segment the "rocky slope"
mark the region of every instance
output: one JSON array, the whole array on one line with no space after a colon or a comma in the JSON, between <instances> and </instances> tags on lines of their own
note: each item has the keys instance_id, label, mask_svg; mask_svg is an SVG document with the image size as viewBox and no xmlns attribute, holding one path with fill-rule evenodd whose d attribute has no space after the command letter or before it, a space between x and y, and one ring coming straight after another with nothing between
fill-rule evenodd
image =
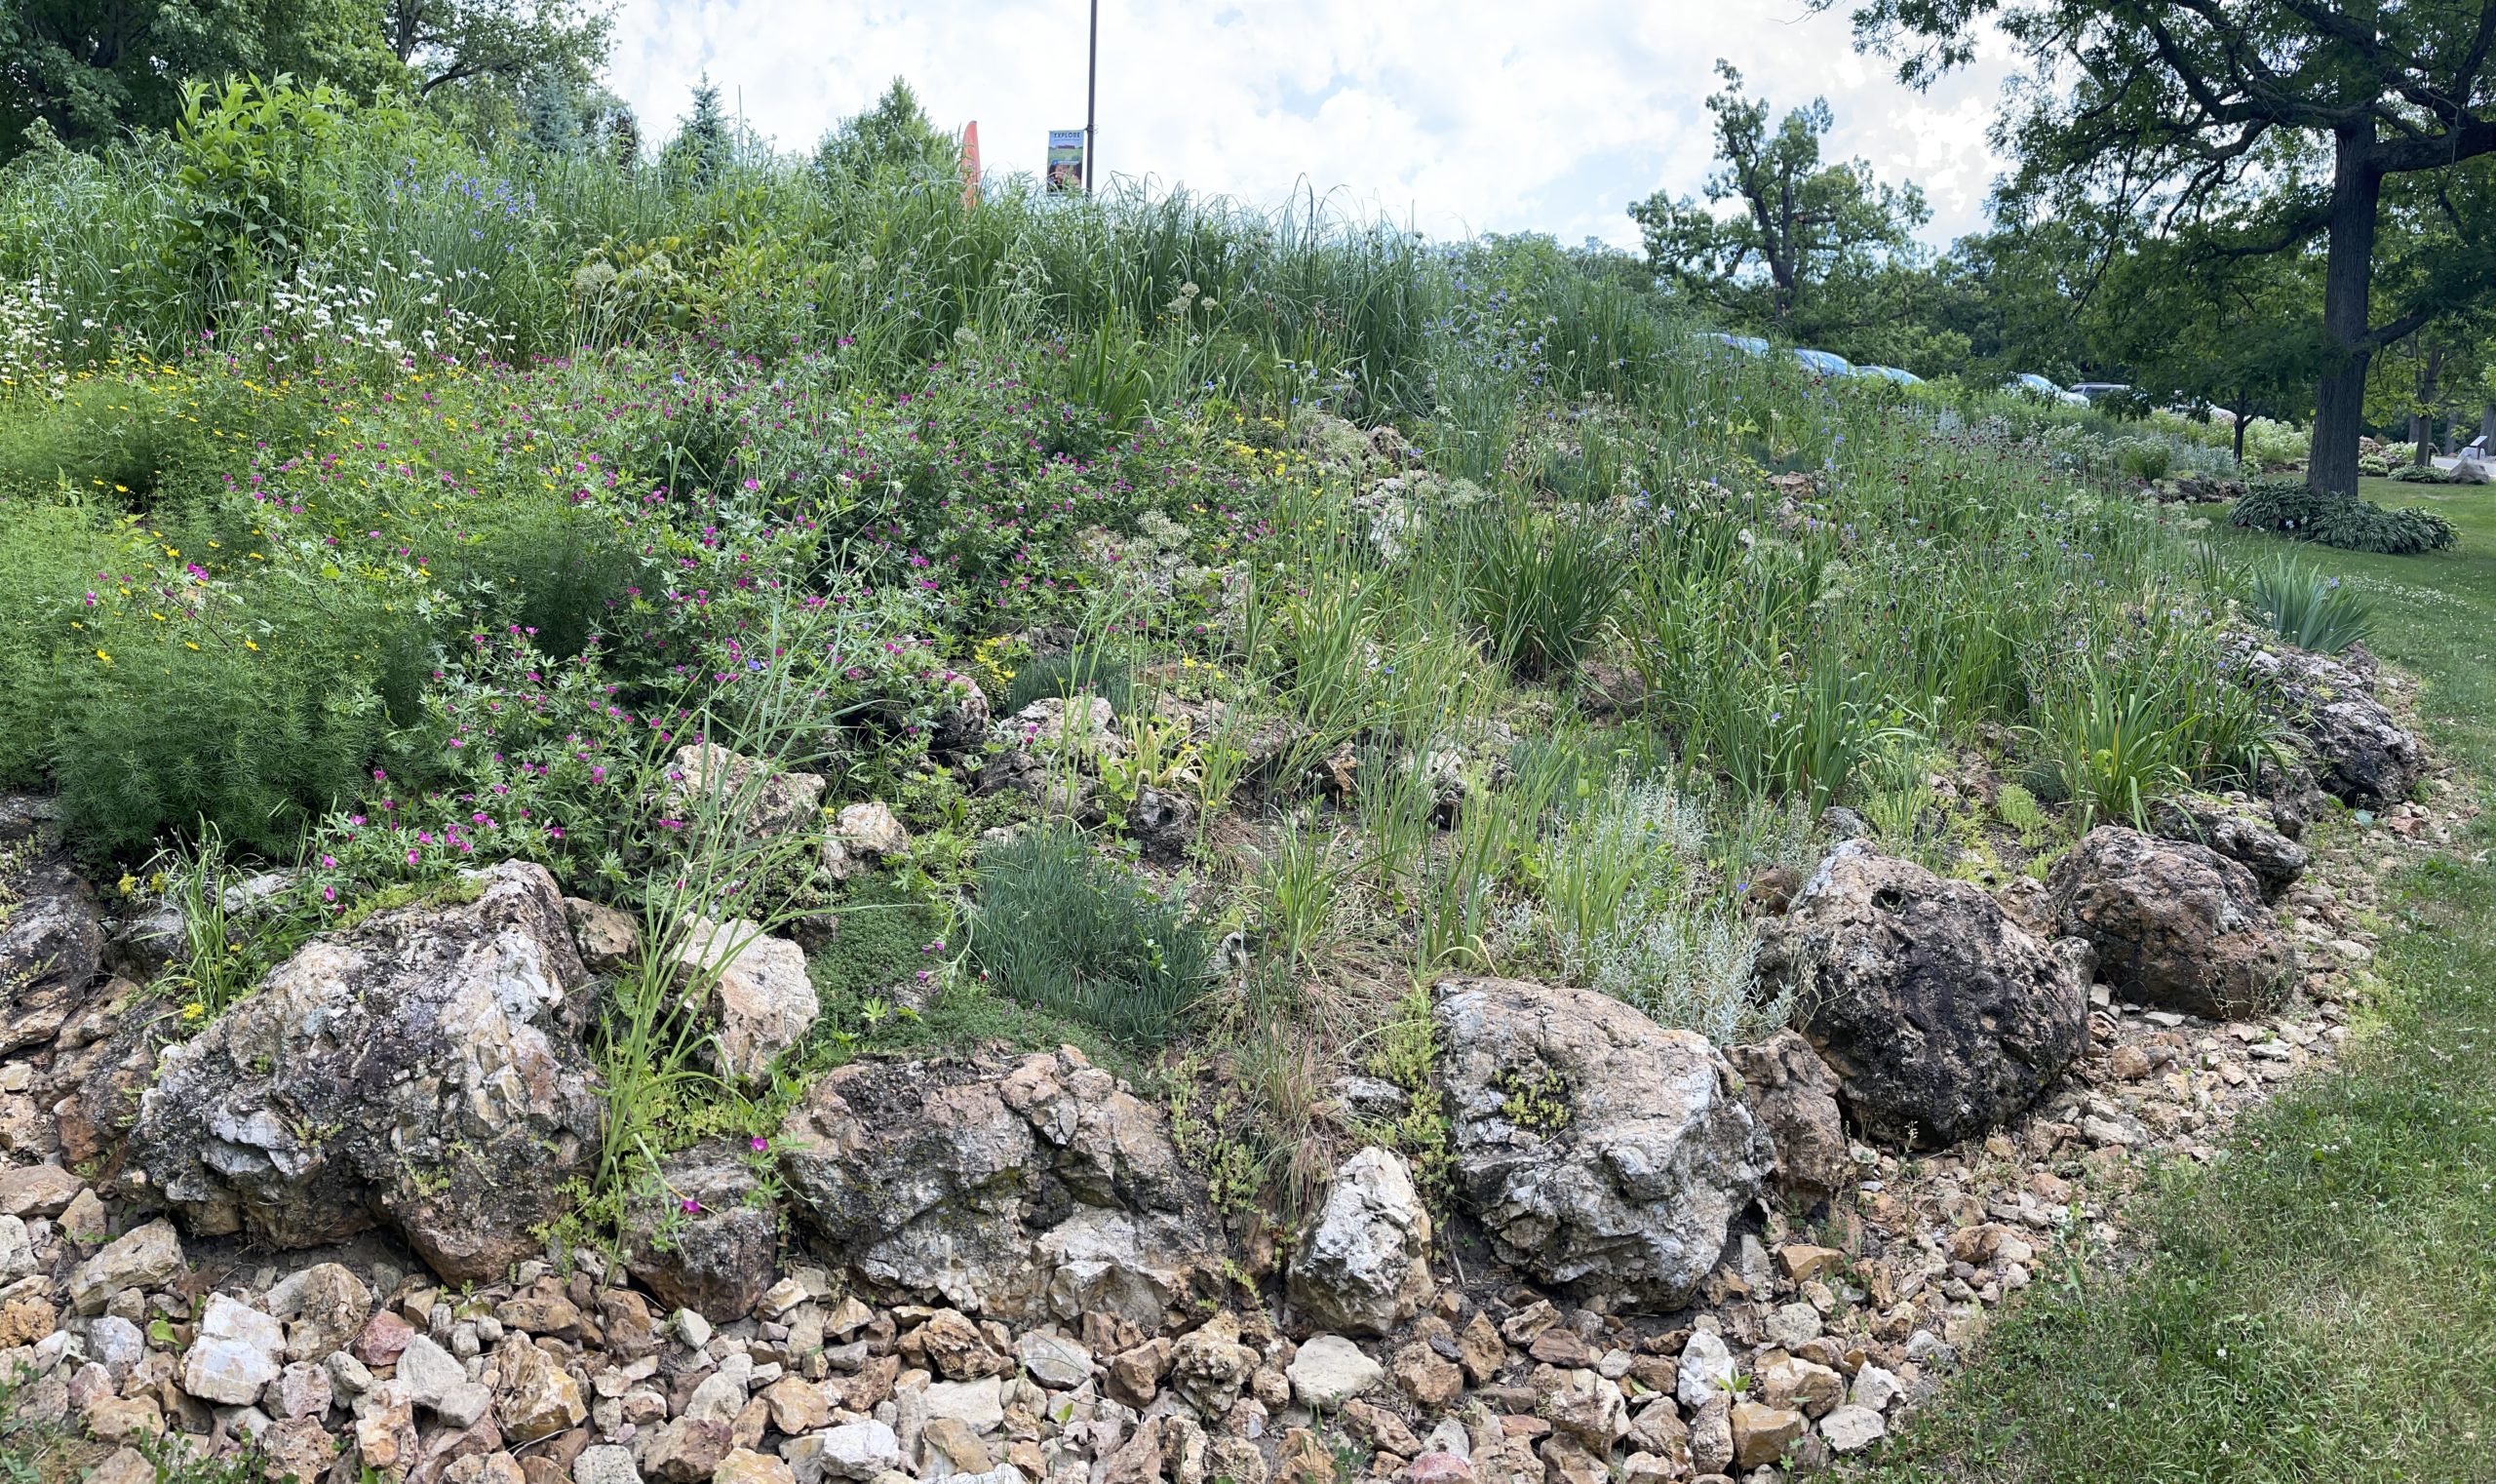
<instances>
[{"instance_id":1,"label":"rocky slope","mask_svg":"<svg viewBox=\"0 0 2496 1484\"><path fill-rule=\"evenodd\" d=\"M2189 800L2154 817L2155 834L2101 826L2038 880L1988 893L1851 840L1830 854L1772 928L1765 969L1807 988L1799 1030L1725 1052L1584 990L1479 978L1433 987L1434 1084L1447 1113L1445 1204L1400 1151L1370 1143L1337 1167L1306 1230L1278 1260L1234 1250L1160 1110L1075 1052L853 1064L806 1088L773 1138L676 1151L629 1213L620 1253L542 1251L561 1182L594 1155L600 1102L582 1037L593 978L626 954L632 925L515 862L305 945L205 1032L175 1041L140 983L163 958L148 918L111 924L52 840L40 800L0 806L9 900L0 937L0 1350L18 1423L66 1425L103 1484L150 1484L158 1461L254 1446L271 1477L452 1484L902 1484L965 1476L982 1484L1305 1484L1352 1472L1431 1484L1763 1478L1869 1446L2046 1262L2121 1252L2126 1177L2145 1153L2209 1159L2237 1109L2334 1054L2363 980L2372 870L2451 821L2409 796L2426 761L2357 670L2262 650L2296 678L2310 766L2283 769L2266 801ZM744 944L713 1005L724 1045L768 1046L800 1012L772 949ZM2324 791L2371 813L2366 828L2300 842ZM866 869L886 822L860 816L834 838ZM1405 1093L1375 1085L1346 1091L1351 1112Z\"/></svg>"}]
</instances>

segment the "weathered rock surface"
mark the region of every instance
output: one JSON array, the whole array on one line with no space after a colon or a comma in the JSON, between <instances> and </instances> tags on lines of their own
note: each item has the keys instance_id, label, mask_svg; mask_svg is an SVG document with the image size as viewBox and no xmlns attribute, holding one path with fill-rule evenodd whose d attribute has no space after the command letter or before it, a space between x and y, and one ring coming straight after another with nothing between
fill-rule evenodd
<instances>
[{"instance_id":1,"label":"weathered rock surface","mask_svg":"<svg viewBox=\"0 0 2496 1484\"><path fill-rule=\"evenodd\" d=\"M2428 766L2424 746L2373 696L2364 677L2349 663L2254 636L2244 636L2237 645L2247 681L2312 758L2320 789L2353 807L2381 810L2402 801Z\"/></svg>"},{"instance_id":2,"label":"weathered rock surface","mask_svg":"<svg viewBox=\"0 0 2496 1484\"><path fill-rule=\"evenodd\" d=\"M721 923L699 918L687 924L684 941L675 949L675 969L680 985L697 990L706 1012L716 1014L722 1072L749 1085L766 1077L773 1060L802 1040L821 1011L819 1001L807 972L803 950L790 940L766 934L758 924L739 918Z\"/></svg>"},{"instance_id":3,"label":"weathered rock surface","mask_svg":"<svg viewBox=\"0 0 2496 1484\"><path fill-rule=\"evenodd\" d=\"M779 1212L761 1197L760 1183L742 1144L715 1139L661 1157L657 1186L629 1204L625 1227L625 1255L630 1270L670 1308L687 1308L723 1319L749 1313L775 1280L779 1239Z\"/></svg>"},{"instance_id":4,"label":"weathered rock surface","mask_svg":"<svg viewBox=\"0 0 2496 1484\"><path fill-rule=\"evenodd\" d=\"M304 946L200 1036L166 1051L157 1084L143 1096L131 1152L168 1201L201 1233L243 1231L281 1249L334 1240L378 1223L398 1230L442 1276L458 1282L495 1274L539 1246L530 1230L561 1214L560 1185L594 1156L601 1111L589 1064L573 1034L584 1008L572 993L587 978L552 879L539 865L511 861L470 876L477 900L403 907Z\"/></svg>"},{"instance_id":5,"label":"weathered rock surface","mask_svg":"<svg viewBox=\"0 0 2496 1484\"><path fill-rule=\"evenodd\" d=\"M2257 806L2203 794L2189 794L2154 802L2149 812L2149 832L2163 839L2200 844L2245 867L2259 883L2263 900L2275 901L2296 881L2309 865L2310 851L2276 829L2267 814L2255 812Z\"/></svg>"},{"instance_id":6,"label":"weathered rock surface","mask_svg":"<svg viewBox=\"0 0 2496 1484\"><path fill-rule=\"evenodd\" d=\"M1161 1115L1070 1047L1020 1062L860 1064L838 1070L813 1086L781 1127L775 1147L796 1216L822 1248L880 1290L938 1297L966 1311L995 1316L1054 1316L1072 1322L1095 1310L1117 1315L1150 1334L1202 1271L1219 1267L1219 1236L1197 1182L1182 1166Z\"/></svg>"},{"instance_id":7,"label":"weathered rock surface","mask_svg":"<svg viewBox=\"0 0 2496 1484\"><path fill-rule=\"evenodd\" d=\"M760 840L811 828L826 781L813 773L787 771L710 742L681 747L667 784L666 804L680 814L705 805L734 811L743 834Z\"/></svg>"},{"instance_id":8,"label":"weathered rock surface","mask_svg":"<svg viewBox=\"0 0 2496 1484\"><path fill-rule=\"evenodd\" d=\"M1114 710L1109 701L1089 694L1071 698L1046 696L994 725L991 739L996 750L980 771L978 787L983 793L1016 790L1072 816L1078 823L1093 824L1105 817L1095 775L1101 760L1124 756L1127 745L1116 729Z\"/></svg>"},{"instance_id":9,"label":"weathered rock surface","mask_svg":"<svg viewBox=\"0 0 2496 1484\"><path fill-rule=\"evenodd\" d=\"M1774 1158L1766 1136L1740 1102L1733 1069L1696 1033L1659 1028L1623 1003L1594 992L1502 980L1448 980L1435 988L1433 1014L1445 1047L1441 1070L1449 1096L1456 1197L1484 1226L1500 1257L1542 1280L1679 1304L1716 1262L1734 1214L1751 1199Z\"/></svg>"},{"instance_id":10,"label":"weathered rock surface","mask_svg":"<svg viewBox=\"0 0 2496 1484\"><path fill-rule=\"evenodd\" d=\"M838 813L834 829L828 834L820 855L825 874L835 880L846 881L875 869L909 849L912 838L887 805L878 801L847 804Z\"/></svg>"},{"instance_id":11,"label":"weathered rock surface","mask_svg":"<svg viewBox=\"0 0 2496 1484\"><path fill-rule=\"evenodd\" d=\"M1830 854L1803 886L1787 916L1764 926L1761 957L1763 977L1800 979L1808 1016L1803 1033L1835 1074L1848 1110L1874 1137L1913 1147L1942 1146L1992 1127L2025 1109L2086 1046L2086 987L2074 962L2013 923L1983 890L1878 852L1865 840L1848 840Z\"/></svg>"},{"instance_id":12,"label":"weathered rock surface","mask_svg":"<svg viewBox=\"0 0 2496 1484\"><path fill-rule=\"evenodd\" d=\"M2253 874L2240 863L2198 843L2155 839L2120 826L2099 826L2057 861L2049 877L2049 890L2062 931L2086 939L2096 950L2100 978L2135 1000L2210 1018L2233 1019L2268 1013L2282 1003L2298 964L2295 950L2276 925Z\"/></svg>"},{"instance_id":13,"label":"weathered rock surface","mask_svg":"<svg viewBox=\"0 0 2496 1484\"><path fill-rule=\"evenodd\" d=\"M1838 1103L1837 1077L1805 1038L1791 1031L1781 1031L1764 1041L1727 1049L1727 1057L1743 1078L1743 1098L1769 1135L1775 1153L1777 1185L1805 1200L1825 1197L1842 1187L1852 1167Z\"/></svg>"},{"instance_id":14,"label":"weathered rock surface","mask_svg":"<svg viewBox=\"0 0 2496 1484\"><path fill-rule=\"evenodd\" d=\"M1307 1323L1350 1334L1384 1335L1413 1316L1429 1298L1433 1287L1426 1261L1432 1230L1429 1217L1414 1186L1409 1165L1401 1154L1373 1145L1357 1152L1335 1170L1314 1225L1293 1260L1288 1295Z\"/></svg>"},{"instance_id":15,"label":"weathered rock surface","mask_svg":"<svg viewBox=\"0 0 2496 1484\"><path fill-rule=\"evenodd\" d=\"M44 801L17 795L0 820L0 1055L52 1040L79 1009L102 968L106 939L95 895L60 848Z\"/></svg>"}]
</instances>

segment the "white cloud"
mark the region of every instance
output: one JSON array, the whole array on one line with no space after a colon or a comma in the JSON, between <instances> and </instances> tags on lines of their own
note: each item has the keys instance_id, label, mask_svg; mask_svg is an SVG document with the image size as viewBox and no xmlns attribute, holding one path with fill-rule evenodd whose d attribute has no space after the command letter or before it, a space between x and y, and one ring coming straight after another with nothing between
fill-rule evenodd
<instances>
[{"instance_id":1,"label":"white cloud","mask_svg":"<svg viewBox=\"0 0 2496 1484\"><path fill-rule=\"evenodd\" d=\"M1637 4L1573 0L1101 0L1099 151L1105 176L1141 176L1268 205L1308 186L1436 234L1528 230L1635 244L1625 205L1658 188L1693 193L1708 172L1712 144L1702 104L1721 55L1780 109L1825 94L1836 113L1833 153L1866 157L1886 179L1915 178L1932 201L1936 243L1981 225L1983 199L1998 166L1983 141L2008 63L1997 50L1927 96L1897 86L1881 60L1855 55L1843 12L1812 12L1798 0L1717 0ZM670 132L705 69L753 127L787 148L806 147L839 119L868 105L893 75L907 76L942 124L977 120L990 172L1038 171L1048 129L1080 126L1084 113L1085 0L623 0L610 80L658 138Z\"/></svg>"}]
</instances>

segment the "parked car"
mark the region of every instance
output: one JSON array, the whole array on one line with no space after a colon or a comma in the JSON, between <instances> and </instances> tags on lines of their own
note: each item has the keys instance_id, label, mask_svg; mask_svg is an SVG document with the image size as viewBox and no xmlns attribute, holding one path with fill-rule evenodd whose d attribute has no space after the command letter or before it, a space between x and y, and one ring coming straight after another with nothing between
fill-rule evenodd
<instances>
[{"instance_id":1,"label":"parked car","mask_svg":"<svg viewBox=\"0 0 2496 1484\"><path fill-rule=\"evenodd\" d=\"M2033 395L2067 405L2086 407L2090 405L2090 398L2066 389L2037 373L2016 373L2005 385L2005 389Z\"/></svg>"},{"instance_id":2,"label":"parked car","mask_svg":"<svg viewBox=\"0 0 2496 1484\"><path fill-rule=\"evenodd\" d=\"M1858 377L1885 379L1902 385L1922 384L1923 378L1902 369L1885 366L1870 365L1853 367L1852 374Z\"/></svg>"},{"instance_id":3,"label":"parked car","mask_svg":"<svg viewBox=\"0 0 2496 1484\"><path fill-rule=\"evenodd\" d=\"M1825 377L1841 377L1851 374L1853 369L1848 360L1833 353L1817 350L1798 348L1791 353L1806 369Z\"/></svg>"},{"instance_id":4,"label":"parked car","mask_svg":"<svg viewBox=\"0 0 2496 1484\"><path fill-rule=\"evenodd\" d=\"M2085 398L2093 404L2111 395L2129 392L2133 389L2127 383L2084 382L2075 384L2068 390Z\"/></svg>"},{"instance_id":5,"label":"parked car","mask_svg":"<svg viewBox=\"0 0 2496 1484\"><path fill-rule=\"evenodd\" d=\"M1749 356L1762 356L1768 354L1771 348L1769 342L1762 337L1737 335L1724 332L1700 332L1696 338Z\"/></svg>"}]
</instances>

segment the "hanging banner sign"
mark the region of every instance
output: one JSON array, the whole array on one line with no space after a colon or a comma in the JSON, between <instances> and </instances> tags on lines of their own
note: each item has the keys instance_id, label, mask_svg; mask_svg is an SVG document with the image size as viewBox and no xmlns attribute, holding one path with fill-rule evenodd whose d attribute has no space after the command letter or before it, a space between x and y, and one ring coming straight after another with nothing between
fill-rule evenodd
<instances>
[{"instance_id":1,"label":"hanging banner sign","mask_svg":"<svg viewBox=\"0 0 2496 1484\"><path fill-rule=\"evenodd\" d=\"M1050 192L1080 192L1083 188L1084 163L1084 131L1076 130L1050 130L1048 140L1046 186Z\"/></svg>"}]
</instances>

